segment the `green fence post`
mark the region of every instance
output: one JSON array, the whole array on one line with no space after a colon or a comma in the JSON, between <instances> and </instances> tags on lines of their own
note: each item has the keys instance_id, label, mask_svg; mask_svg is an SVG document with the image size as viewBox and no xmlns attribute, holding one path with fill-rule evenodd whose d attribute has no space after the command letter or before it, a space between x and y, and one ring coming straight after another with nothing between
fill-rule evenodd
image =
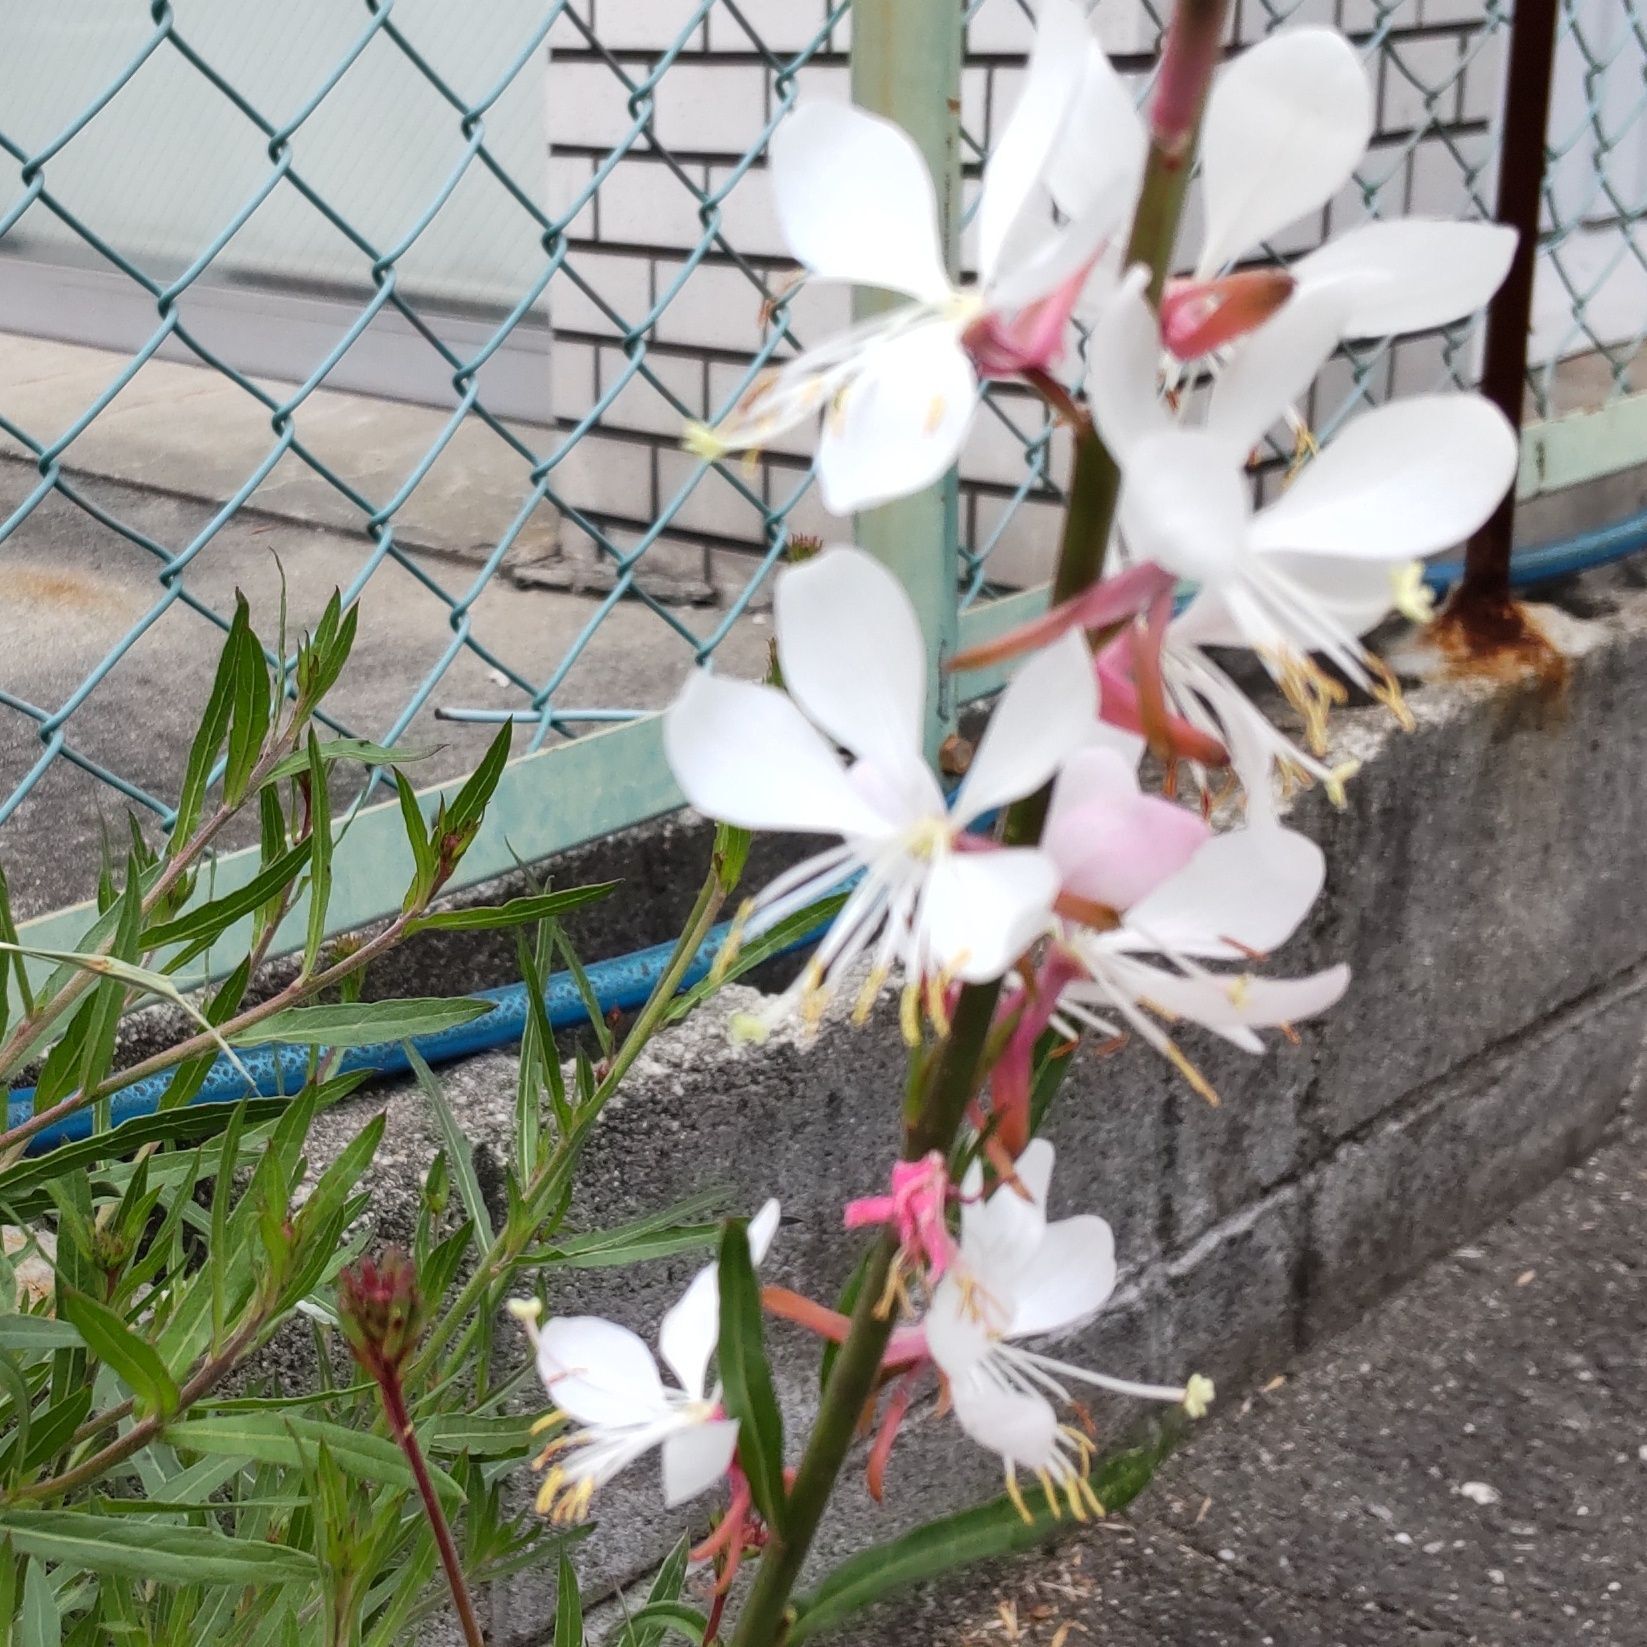
<instances>
[{"instance_id":1,"label":"green fence post","mask_svg":"<svg viewBox=\"0 0 1647 1647\"><path fill-rule=\"evenodd\" d=\"M959 103L964 8L962 0L855 0L851 15L851 91L856 104L893 120L911 135L926 161L935 182L941 234L952 273L956 267L961 205ZM857 516L856 541L896 573L914 599L927 638L929 663L928 742L932 754L953 726L954 691L943 665L956 648L958 592L958 485L953 471L933 487ZM856 319L872 316L898 301L881 292L859 291L855 308Z\"/></svg>"}]
</instances>

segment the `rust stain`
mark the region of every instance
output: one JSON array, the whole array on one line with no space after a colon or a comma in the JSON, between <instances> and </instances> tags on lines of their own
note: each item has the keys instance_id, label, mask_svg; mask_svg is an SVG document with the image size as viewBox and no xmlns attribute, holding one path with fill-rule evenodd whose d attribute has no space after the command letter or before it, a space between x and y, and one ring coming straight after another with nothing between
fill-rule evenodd
<instances>
[{"instance_id":1,"label":"rust stain","mask_svg":"<svg viewBox=\"0 0 1647 1647\"><path fill-rule=\"evenodd\" d=\"M0 611L13 602L48 607L61 611L90 612L107 611L121 605L117 593L106 582L82 573L24 565L0 566Z\"/></svg>"},{"instance_id":2,"label":"rust stain","mask_svg":"<svg viewBox=\"0 0 1647 1647\"><path fill-rule=\"evenodd\" d=\"M1554 645L1525 606L1509 597L1483 599L1465 600L1454 598L1429 626L1424 635L1446 664L1449 677L1530 682L1548 699L1563 697L1570 679L1570 662Z\"/></svg>"}]
</instances>

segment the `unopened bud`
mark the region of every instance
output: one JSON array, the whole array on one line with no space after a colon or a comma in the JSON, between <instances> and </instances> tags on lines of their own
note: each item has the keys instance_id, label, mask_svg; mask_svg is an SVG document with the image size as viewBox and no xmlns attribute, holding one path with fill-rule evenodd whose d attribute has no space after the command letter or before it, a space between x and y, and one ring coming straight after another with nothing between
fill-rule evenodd
<instances>
[{"instance_id":1,"label":"unopened bud","mask_svg":"<svg viewBox=\"0 0 1647 1647\"><path fill-rule=\"evenodd\" d=\"M422 1306L412 1259L399 1247L386 1247L373 1259L368 1257L345 1269L338 1278L339 1315L343 1331L359 1364L376 1378L397 1372L413 1348L421 1330Z\"/></svg>"},{"instance_id":2,"label":"unopened bud","mask_svg":"<svg viewBox=\"0 0 1647 1647\"><path fill-rule=\"evenodd\" d=\"M1272 268L1244 271L1208 281L1176 281L1169 283L1162 300L1160 318L1163 345L1178 359L1188 361L1227 347L1268 320L1290 298L1296 283L1284 269Z\"/></svg>"}]
</instances>

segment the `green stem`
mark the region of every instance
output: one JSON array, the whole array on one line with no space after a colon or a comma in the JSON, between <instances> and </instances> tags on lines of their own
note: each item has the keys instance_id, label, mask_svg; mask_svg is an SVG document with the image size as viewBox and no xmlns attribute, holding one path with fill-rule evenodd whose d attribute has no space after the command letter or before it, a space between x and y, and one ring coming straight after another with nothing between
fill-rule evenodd
<instances>
[{"instance_id":1,"label":"green stem","mask_svg":"<svg viewBox=\"0 0 1647 1647\"><path fill-rule=\"evenodd\" d=\"M787 1632L791 1595L872 1391L893 1326L879 1308L896 1247L884 1236L872 1251L847 1336L836 1357L811 1434L785 1504L784 1528L772 1534L739 1621L731 1647L780 1647ZM963 987L947 1038L906 1119L904 1158L915 1159L933 1148L948 1153L964 1119L967 1103L982 1081L984 1049L1002 985L999 981ZM1117 466L1089 421L1078 422L1069 503L1052 592L1054 601L1069 599L1101 578L1121 483ZM1194 143L1153 141L1128 246L1126 265L1142 261L1151 269L1151 300L1160 300L1183 207ZM1008 844L1033 844L1042 833L1050 791L1042 790L1008 808L1001 835ZM1186 20L1196 31L1220 31L1228 0L1180 0L1175 25ZM1196 125L1210 78L1211 55L1202 84L1191 100Z\"/></svg>"}]
</instances>

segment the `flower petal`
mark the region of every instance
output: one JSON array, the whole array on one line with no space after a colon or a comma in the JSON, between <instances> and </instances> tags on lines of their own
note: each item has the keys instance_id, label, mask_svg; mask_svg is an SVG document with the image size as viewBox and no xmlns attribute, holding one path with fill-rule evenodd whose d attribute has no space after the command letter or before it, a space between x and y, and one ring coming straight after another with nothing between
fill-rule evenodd
<instances>
[{"instance_id":1,"label":"flower petal","mask_svg":"<svg viewBox=\"0 0 1647 1647\"><path fill-rule=\"evenodd\" d=\"M1136 195L1148 147L1147 134L1132 93L1095 40L1085 54L1082 83L1073 100L1061 138L1048 165L1047 178L1055 202L1066 217L1077 220L1107 213L1116 223Z\"/></svg>"},{"instance_id":2,"label":"flower petal","mask_svg":"<svg viewBox=\"0 0 1647 1647\"><path fill-rule=\"evenodd\" d=\"M971 1277L963 1278L952 1269L935 1289L923 1322L926 1347L936 1365L952 1382L968 1379L988 1355L990 1348L990 1330L973 1306L983 1301L970 1285Z\"/></svg>"},{"instance_id":3,"label":"flower petal","mask_svg":"<svg viewBox=\"0 0 1647 1647\"><path fill-rule=\"evenodd\" d=\"M818 459L820 487L826 509L841 516L917 491L939 478L956 462L979 400L977 380L952 322L941 318L899 331L865 348L860 373L843 389L823 420Z\"/></svg>"},{"instance_id":4,"label":"flower petal","mask_svg":"<svg viewBox=\"0 0 1647 1647\"><path fill-rule=\"evenodd\" d=\"M964 824L1006 803L1034 792L1050 779L1064 759L1091 739L1097 712L1097 687L1092 658L1080 633L1072 631L1029 659L1004 690L994 709L953 806L955 819Z\"/></svg>"},{"instance_id":5,"label":"flower petal","mask_svg":"<svg viewBox=\"0 0 1647 1647\"><path fill-rule=\"evenodd\" d=\"M1023 86L985 167L978 209L980 285L987 285L1008 262L1007 249L1030 225L1026 220L1046 216L1045 174L1069 115L1071 103L1085 78L1087 53L1096 44L1083 10L1072 0L1042 0Z\"/></svg>"},{"instance_id":6,"label":"flower petal","mask_svg":"<svg viewBox=\"0 0 1647 1647\"><path fill-rule=\"evenodd\" d=\"M1032 1470L1056 1470L1061 1476L1058 1414L1046 1397L1029 1389L1007 1388L981 1374L950 1381L955 1416L964 1432L1014 1466Z\"/></svg>"},{"instance_id":7,"label":"flower petal","mask_svg":"<svg viewBox=\"0 0 1647 1647\"><path fill-rule=\"evenodd\" d=\"M1130 947L1159 949L1191 956L1238 959L1272 951L1286 941L1309 912L1324 883L1325 861L1320 846L1297 832L1274 824L1258 824L1212 837L1180 872L1129 911L1126 931L1137 939Z\"/></svg>"},{"instance_id":8,"label":"flower petal","mask_svg":"<svg viewBox=\"0 0 1647 1647\"><path fill-rule=\"evenodd\" d=\"M1109 1299L1117 1279L1113 1232L1105 1220L1095 1215L1081 1215L1048 1225L1028 1271L1019 1278L1008 1336L1018 1338L1068 1329L1096 1314Z\"/></svg>"},{"instance_id":9,"label":"flower petal","mask_svg":"<svg viewBox=\"0 0 1647 1647\"><path fill-rule=\"evenodd\" d=\"M1000 978L1048 925L1058 883L1057 870L1049 857L1030 847L946 854L932 868L923 894L923 923L932 963L969 983Z\"/></svg>"},{"instance_id":10,"label":"flower petal","mask_svg":"<svg viewBox=\"0 0 1647 1647\"><path fill-rule=\"evenodd\" d=\"M1516 231L1496 224L1407 218L1368 223L1336 236L1293 266L1294 277L1304 286L1348 278L1354 297L1344 323L1345 336L1382 337L1448 324L1483 307L1502 283L1516 250Z\"/></svg>"},{"instance_id":11,"label":"flower petal","mask_svg":"<svg viewBox=\"0 0 1647 1647\"><path fill-rule=\"evenodd\" d=\"M1172 420L1159 395L1158 381L1162 348L1157 317L1145 298L1147 271L1140 267L1130 270L1101 311L1089 344L1087 389L1094 421L1110 451L1124 467L1134 446L1144 438L1173 428Z\"/></svg>"},{"instance_id":12,"label":"flower petal","mask_svg":"<svg viewBox=\"0 0 1647 1647\"><path fill-rule=\"evenodd\" d=\"M939 242L936 205L930 174L914 142L897 125L851 105L828 102L800 103L777 129L770 144L770 174L779 224L792 252L815 276L895 290L925 301L942 301L951 291Z\"/></svg>"},{"instance_id":13,"label":"flower petal","mask_svg":"<svg viewBox=\"0 0 1647 1647\"><path fill-rule=\"evenodd\" d=\"M780 1219L780 1201L775 1198L769 1198L749 1222L747 1236L752 1263L758 1268L763 1262L777 1233Z\"/></svg>"},{"instance_id":14,"label":"flower petal","mask_svg":"<svg viewBox=\"0 0 1647 1647\"><path fill-rule=\"evenodd\" d=\"M1452 546L1470 535L1488 518L1516 477L1520 448L1515 431L1497 408L1474 393L1407 397L1351 421L1278 500L1260 512L1252 526L1251 544L1259 550L1292 550L1385 560L1409 560Z\"/></svg>"},{"instance_id":15,"label":"flower petal","mask_svg":"<svg viewBox=\"0 0 1647 1647\"><path fill-rule=\"evenodd\" d=\"M1006 1331L1021 1274L1034 1262L1047 1228L1046 1205L1055 1157L1054 1145L1044 1138L1031 1139L1014 1163L1018 1185L1000 1184L987 1199L979 1199L980 1175L964 1181L961 1214L962 1262L965 1270L1002 1309L998 1329Z\"/></svg>"},{"instance_id":16,"label":"flower petal","mask_svg":"<svg viewBox=\"0 0 1647 1647\"><path fill-rule=\"evenodd\" d=\"M693 670L663 720L663 749L674 777L689 802L707 815L748 828L874 836L886 832L889 823L851 783L839 758L788 697L772 688L723 679L705 670Z\"/></svg>"},{"instance_id":17,"label":"flower petal","mask_svg":"<svg viewBox=\"0 0 1647 1647\"><path fill-rule=\"evenodd\" d=\"M1272 426L1300 401L1344 334L1344 323L1351 310L1354 288L1348 281L1334 280L1300 287L1276 315L1240 344L1214 382L1204 426L1228 438L1243 452L1256 447Z\"/></svg>"},{"instance_id":18,"label":"flower petal","mask_svg":"<svg viewBox=\"0 0 1647 1647\"><path fill-rule=\"evenodd\" d=\"M659 1352L687 1394L699 1400L705 1393L708 1363L717 1345L719 1326L718 1266L712 1263L700 1269L679 1299L663 1316L659 1331Z\"/></svg>"},{"instance_id":19,"label":"flower petal","mask_svg":"<svg viewBox=\"0 0 1647 1647\"><path fill-rule=\"evenodd\" d=\"M664 1390L655 1359L645 1343L631 1330L599 1317L553 1317L539 1332L537 1340L537 1368L552 1402L576 1422L590 1425L633 1425L667 1411Z\"/></svg>"},{"instance_id":20,"label":"flower petal","mask_svg":"<svg viewBox=\"0 0 1647 1647\"><path fill-rule=\"evenodd\" d=\"M1220 270L1296 219L1325 204L1345 181L1365 151L1373 131L1373 98L1368 78L1353 46L1334 29L1307 27L1280 32L1236 58L1215 79L1208 102L1200 143L1207 229L1197 273L1203 278Z\"/></svg>"},{"instance_id":21,"label":"flower petal","mask_svg":"<svg viewBox=\"0 0 1647 1647\"><path fill-rule=\"evenodd\" d=\"M1251 503L1241 455L1224 438L1199 429L1166 430L1141 440L1122 458L1123 482L1119 508L1120 527L1131 554L1181 578L1212 588L1238 572L1251 525Z\"/></svg>"},{"instance_id":22,"label":"flower petal","mask_svg":"<svg viewBox=\"0 0 1647 1647\"><path fill-rule=\"evenodd\" d=\"M859 548L833 548L782 573L776 583L774 614L779 658L787 691L814 724L857 756L893 769L913 761L922 763L922 723L926 692L926 653L918 619L907 592L889 570Z\"/></svg>"},{"instance_id":23,"label":"flower petal","mask_svg":"<svg viewBox=\"0 0 1647 1647\"><path fill-rule=\"evenodd\" d=\"M738 1439L739 1425L736 1420L720 1419L691 1424L670 1435L662 1444L662 1469L665 1506L673 1508L692 1499L721 1480L731 1465Z\"/></svg>"},{"instance_id":24,"label":"flower petal","mask_svg":"<svg viewBox=\"0 0 1647 1647\"><path fill-rule=\"evenodd\" d=\"M1143 993L1152 1006L1203 1026L1253 1051L1261 1050L1248 1032L1255 1029L1299 1022L1326 1011L1342 997L1351 977L1347 966L1337 965L1298 979L1271 979L1244 974L1191 977L1155 969L1155 979Z\"/></svg>"},{"instance_id":25,"label":"flower petal","mask_svg":"<svg viewBox=\"0 0 1647 1647\"><path fill-rule=\"evenodd\" d=\"M1135 761L1129 762L1110 748L1091 747L1072 754L1059 772L1040 846L1059 867L1062 891L1118 911L1127 909L1186 864L1207 840L1211 831L1196 812L1138 790Z\"/></svg>"}]
</instances>

